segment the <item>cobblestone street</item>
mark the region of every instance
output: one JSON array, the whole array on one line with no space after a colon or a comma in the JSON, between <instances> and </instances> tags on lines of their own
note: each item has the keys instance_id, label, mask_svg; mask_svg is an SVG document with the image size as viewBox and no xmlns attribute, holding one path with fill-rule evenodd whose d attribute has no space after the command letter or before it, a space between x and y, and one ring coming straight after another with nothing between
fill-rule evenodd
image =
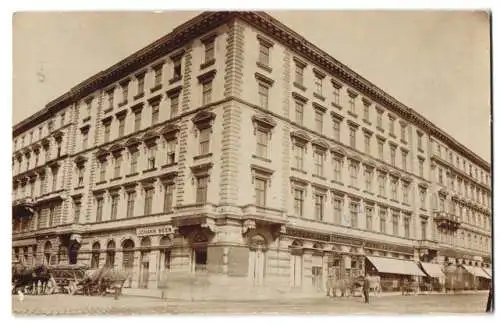
<instances>
[{"instance_id":1,"label":"cobblestone street","mask_svg":"<svg viewBox=\"0 0 500 326\"><path fill-rule=\"evenodd\" d=\"M42 296L26 296L24 301L20 302L17 296L12 297L13 314L18 315L106 315L115 314L119 315L134 314L206 314L217 315L240 314L371 314L415 314L484 313L487 297L486 293L478 293L474 294L403 296L391 296L372 298L369 305L362 303L362 298L338 298L332 299L326 298L273 300L231 301L167 301L151 298L125 296L116 301L111 297L93 297L60 295Z\"/></svg>"}]
</instances>

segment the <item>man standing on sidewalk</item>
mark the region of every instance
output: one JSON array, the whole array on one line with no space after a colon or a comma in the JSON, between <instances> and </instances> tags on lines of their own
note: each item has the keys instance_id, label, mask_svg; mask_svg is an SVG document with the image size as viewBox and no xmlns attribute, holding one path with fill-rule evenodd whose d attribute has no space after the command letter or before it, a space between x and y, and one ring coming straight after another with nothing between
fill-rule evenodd
<instances>
[{"instance_id":1,"label":"man standing on sidewalk","mask_svg":"<svg viewBox=\"0 0 500 326\"><path fill-rule=\"evenodd\" d=\"M366 276L365 277L363 283L363 288L362 286L363 291L364 301L365 303L369 303L369 295L370 283L368 275Z\"/></svg>"}]
</instances>

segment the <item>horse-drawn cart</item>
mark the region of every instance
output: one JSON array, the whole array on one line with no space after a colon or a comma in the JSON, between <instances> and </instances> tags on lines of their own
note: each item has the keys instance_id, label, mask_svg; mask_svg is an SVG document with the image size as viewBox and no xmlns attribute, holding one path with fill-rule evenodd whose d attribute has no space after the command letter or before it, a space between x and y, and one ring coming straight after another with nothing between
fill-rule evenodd
<instances>
[{"instance_id":1,"label":"horse-drawn cart","mask_svg":"<svg viewBox=\"0 0 500 326\"><path fill-rule=\"evenodd\" d=\"M88 268L86 265L71 265L61 264L59 265L54 265L50 266L51 276L51 280L49 283L49 293L63 293L74 294L76 285L83 281L87 272Z\"/></svg>"}]
</instances>

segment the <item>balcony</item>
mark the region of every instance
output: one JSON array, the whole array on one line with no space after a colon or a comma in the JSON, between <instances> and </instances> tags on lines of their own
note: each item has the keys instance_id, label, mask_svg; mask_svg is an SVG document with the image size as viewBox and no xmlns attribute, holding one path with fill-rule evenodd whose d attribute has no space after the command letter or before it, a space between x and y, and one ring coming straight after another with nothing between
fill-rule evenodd
<instances>
[{"instance_id":1,"label":"balcony","mask_svg":"<svg viewBox=\"0 0 500 326\"><path fill-rule=\"evenodd\" d=\"M30 217L34 214L34 210L33 208L35 204L35 202L34 198L30 196L27 196L20 199L14 200L12 204L12 213L14 218L17 217Z\"/></svg>"},{"instance_id":2,"label":"balcony","mask_svg":"<svg viewBox=\"0 0 500 326\"><path fill-rule=\"evenodd\" d=\"M453 231L456 231L459 227L461 225L461 221L459 217L457 216L444 211L436 211L438 212L434 212L434 220L436 223L438 228L444 228L449 229Z\"/></svg>"}]
</instances>

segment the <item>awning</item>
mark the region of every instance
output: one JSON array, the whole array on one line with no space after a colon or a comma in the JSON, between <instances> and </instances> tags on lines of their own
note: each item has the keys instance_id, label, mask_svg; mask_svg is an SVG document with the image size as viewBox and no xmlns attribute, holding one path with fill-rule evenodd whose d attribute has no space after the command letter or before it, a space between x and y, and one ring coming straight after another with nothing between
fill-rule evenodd
<instances>
[{"instance_id":1,"label":"awning","mask_svg":"<svg viewBox=\"0 0 500 326\"><path fill-rule=\"evenodd\" d=\"M483 266L483 269L486 273L487 274L491 277L493 276L492 273L492 269L490 268L484 268Z\"/></svg>"},{"instance_id":2,"label":"awning","mask_svg":"<svg viewBox=\"0 0 500 326\"><path fill-rule=\"evenodd\" d=\"M417 276L426 276L420 269L415 262L406 260L394 259L381 257L367 256L366 257L374 266L378 272L383 273L395 274Z\"/></svg>"},{"instance_id":3,"label":"awning","mask_svg":"<svg viewBox=\"0 0 500 326\"><path fill-rule=\"evenodd\" d=\"M442 266L438 264L430 263L426 263L422 262L421 264L424 271L427 275L431 277L435 277L439 278L441 277L445 277L445 275L442 270Z\"/></svg>"},{"instance_id":4,"label":"awning","mask_svg":"<svg viewBox=\"0 0 500 326\"><path fill-rule=\"evenodd\" d=\"M491 279L491 275L490 277L481 267L466 265L462 265L468 272L474 276L478 277L482 277L487 279Z\"/></svg>"}]
</instances>

